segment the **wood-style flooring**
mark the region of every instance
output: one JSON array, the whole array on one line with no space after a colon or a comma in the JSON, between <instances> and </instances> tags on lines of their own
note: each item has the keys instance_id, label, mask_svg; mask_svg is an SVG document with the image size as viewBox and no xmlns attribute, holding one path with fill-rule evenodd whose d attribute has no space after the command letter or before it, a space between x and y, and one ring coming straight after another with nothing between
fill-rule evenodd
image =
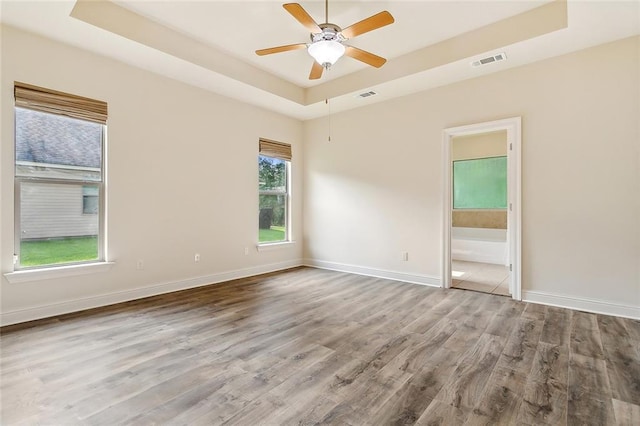
<instances>
[{"instance_id":1,"label":"wood-style flooring","mask_svg":"<svg viewBox=\"0 0 640 426\"><path fill-rule=\"evenodd\" d=\"M446 290L317 269L302 268L174 293L1 329L1 424L6 425L211 425L305 424L366 425L416 424L423 425L640 425L640 322L636 321L513 301L509 298L461 290Z\"/></svg>"}]
</instances>

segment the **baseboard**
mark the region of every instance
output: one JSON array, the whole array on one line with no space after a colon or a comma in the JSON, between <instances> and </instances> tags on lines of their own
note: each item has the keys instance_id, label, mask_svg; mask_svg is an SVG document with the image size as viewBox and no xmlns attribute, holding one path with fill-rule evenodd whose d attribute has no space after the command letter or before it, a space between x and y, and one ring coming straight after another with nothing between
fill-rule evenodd
<instances>
[{"instance_id":1,"label":"baseboard","mask_svg":"<svg viewBox=\"0 0 640 426\"><path fill-rule=\"evenodd\" d=\"M162 283L140 288L53 304L0 313L0 326L4 326L19 323L100 307L129 301L171 292L193 288L277 271L303 265L301 258L288 261L235 270L178 281Z\"/></svg>"},{"instance_id":2,"label":"baseboard","mask_svg":"<svg viewBox=\"0 0 640 426\"><path fill-rule=\"evenodd\" d=\"M303 260L303 265L317 268L344 272L393 280L436 287L441 287L441 282L440 278L431 277L426 275L401 272L380 269L347 264L310 259Z\"/></svg>"},{"instance_id":3,"label":"baseboard","mask_svg":"<svg viewBox=\"0 0 640 426\"><path fill-rule=\"evenodd\" d=\"M202 286L273 272L303 265L312 267L375 277L436 287L442 286L440 278L419 274L414 274L311 259L297 259L289 261L263 265L235 270L178 281L162 283L145 287L65 302L0 313L0 327L84 310ZM523 291L522 301L603 314L640 320L640 307L636 307L597 300L558 295L537 291Z\"/></svg>"},{"instance_id":4,"label":"baseboard","mask_svg":"<svg viewBox=\"0 0 640 426\"><path fill-rule=\"evenodd\" d=\"M552 294L538 291L522 291L522 301L583 311L595 313L635 319L640 319L640 307L636 307L597 300Z\"/></svg>"}]
</instances>

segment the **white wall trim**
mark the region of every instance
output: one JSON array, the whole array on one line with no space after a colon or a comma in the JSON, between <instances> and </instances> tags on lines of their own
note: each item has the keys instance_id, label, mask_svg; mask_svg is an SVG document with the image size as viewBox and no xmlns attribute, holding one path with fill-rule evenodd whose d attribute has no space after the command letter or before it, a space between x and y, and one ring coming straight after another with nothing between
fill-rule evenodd
<instances>
[{"instance_id":1,"label":"white wall trim","mask_svg":"<svg viewBox=\"0 0 640 426\"><path fill-rule=\"evenodd\" d=\"M9 283L19 283L68 277L109 271L115 264L115 262L96 262L84 264L68 265L55 267L21 270L3 274Z\"/></svg>"},{"instance_id":2,"label":"white wall trim","mask_svg":"<svg viewBox=\"0 0 640 426\"><path fill-rule=\"evenodd\" d=\"M177 281L155 284L150 286L95 296L80 299L5 312L0 313L0 326L4 326L24 322L90 309L172 292L192 288L214 284L236 279L302 266L302 258L287 261L245 268Z\"/></svg>"},{"instance_id":3,"label":"white wall trim","mask_svg":"<svg viewBox=\"0 0 640 426\"><path fill-rule=\"evenodd\" d=\"M293 247L296 243L296 241L285 241L281 242L256 244L256 248L258 252L285 249Z\"/></svg>"},{"instance_id":4,"label":"white wall trim","mask_svg":"<svg viewBox=\"0 0 640 426\"><path fill-rule=\"evenodd\" d=\"M632 306L592 299L552 294L538 291L523 291L523 301L527 302L572 309L582 311L628 318L640 320L640 306Z\"/></svg>"},{"instance_id":5,"label":"white wall trim","mask_svg":"<svg viewBox=\"0 0 640 426\"><path fill-rule=\"evenodd\" d=\"M350 273L436 287L442 287L440 278L419 274L414 274L312 259L296 259L288 261L235 270L178 281L161 283L145 287L70 301L0 313L0 326L15 324L118 303L134 300L191 288L199 287L291 268L299 266L305 266ZM523 291L522 300L527 302L640 320L640 307L625 305L593 299L552 294L538 291Z\"/></svg>"},{"instance_id":6,"label":"white wall trim","mask_svg":"<svg viewBox=\"0 0 640 426\"><path fill-rule=\"evenodd\" d=\"M522 226L521 201L521 117L513 117L500 120L443 129L442 157L443 161L443 179L442 254L441 280L443 288L451 288L451 229L452 191L451 142L454 137L485 133L490 131L507 130L508 191L508 201L510 206L507 210L508 214L508 221L507 240L510 262L512 266L510 289L513 299L521 301L521 230Z\"/></svg>"},{"instance_id":7,"label":"white wall trim","mask_svg":"<svg viewBox=\"0 0 640 426\"><path fill-rule=\"evenodd\" d=\"M355 274L382 278L410 283L437 287L441 287L441 282L439 278L429 276L421 274L414 274L396 271L386 270L361 266L313 259L305 258L302 265L306 266L342 272L346 272Z\"/></svg>"}]
</instances>

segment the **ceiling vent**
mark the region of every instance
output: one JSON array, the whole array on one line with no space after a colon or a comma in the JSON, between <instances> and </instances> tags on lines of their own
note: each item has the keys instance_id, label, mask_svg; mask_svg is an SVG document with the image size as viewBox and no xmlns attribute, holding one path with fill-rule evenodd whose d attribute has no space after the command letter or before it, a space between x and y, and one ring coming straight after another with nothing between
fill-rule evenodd
<instances>
[{"instance_id":1,"label":"ceiling vent","mask_svg":"<svg viewBox=\"0 0 640 426\"><path fill-rule=\"evenodd\" d=\"M367 98L373 96L378 95L378 93L374 91L368 91L356 95L355 97L360 98Z\"/></svg>"},{"instance_id":2,"label":"ceiling vent","mask_svg":"<svg viewBox=\"0 0 640 426\"><path fill-rule=\"evenodd\" d=\"M505 60L506 58L506 54L504 53L498 53L498 54L480 59L471 63L472 67L477 67L488 64Z\"/></svg>"}]
</instances>

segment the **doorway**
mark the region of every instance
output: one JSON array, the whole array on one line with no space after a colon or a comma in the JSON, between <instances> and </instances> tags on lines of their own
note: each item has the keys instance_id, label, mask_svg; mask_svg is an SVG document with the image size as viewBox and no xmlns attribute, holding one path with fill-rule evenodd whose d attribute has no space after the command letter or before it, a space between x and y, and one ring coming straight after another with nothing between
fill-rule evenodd
<instances>
[{"instance_id":1,"label":"doorway","mask_svg":"<svg viewBox=\"0 0 640 426\"><path fill-rule=\"evenodd\" d=\"M444 288L454 287L510 296L514 299L521 300L521 152L521 117L445 129L443 133L443 161L444 177L442 281ZM497 183L506 181L506 189Z\"/></svg>"}]
</instances>

